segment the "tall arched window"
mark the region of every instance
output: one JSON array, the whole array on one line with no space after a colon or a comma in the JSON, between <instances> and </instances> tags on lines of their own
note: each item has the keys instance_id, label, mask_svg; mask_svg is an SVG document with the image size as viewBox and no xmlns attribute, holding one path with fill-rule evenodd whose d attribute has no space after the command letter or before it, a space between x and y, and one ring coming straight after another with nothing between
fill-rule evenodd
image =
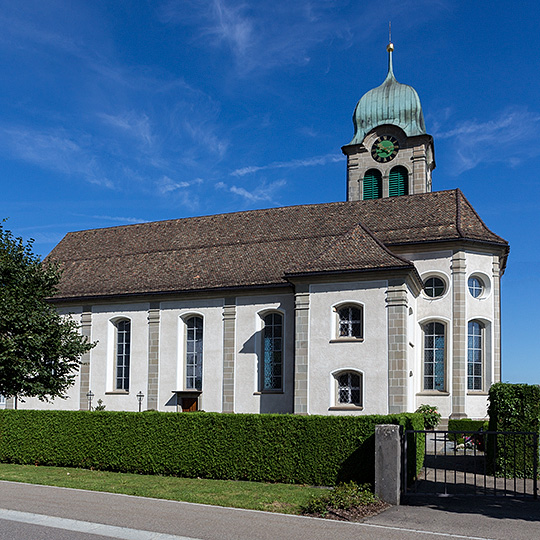
<instances>
[{"instance_id":1,"label":"tall arched window","mask_svg":"<svg viewBox=\"0 0 540 540\"><path fill-rule=\"evenodd\" d=\"M482 390L483 382L483 326L479 321L469 321L468 326L468 390Z\"/></svg>"},{"instance_id":2,"label":"tall arched window","mask_svg":"<svg viewBox=\"0 0 540 540\"><path fill-rule=\"evenodd\" d=\"M130 373L131 322L129 319L123 319L116 322L116 389L129 391Z\"/></svg>"},{"instance_id":3,"label":"tall arched window","mask_svg":"<svg viewBox=\"0 0 540 540\"><path fill-rule=\"evenodd\" d=\"M432 322L423 326L424 338L424 390L434 390L445 391L445 328L444 324L437 322Z\"/></svg>"},{"instance_id":4,"label":"tall arched window","mask_svg":"<svg viewBox=\"0 0 540 540\"><path fill-rule=\"evenodd\" d=\"M186 389L202 390L202 375L203 353L203 321L202 317L196 316L192 316L185 321L186 327Z\"/></svg>"},{"instance_id":5,"label":"tall arched window","mask_svg":"<svg viewBox=\"0 0 540 540\"><path fill-rule=\"evenodd\" d=\"M369 169L365 174L363 180L363 200L373 199L377 199L382 197L382 175L380 171L375 169Z\"/></svg>"},{"instance_id":6,"label":"tall arched window","mask_svg":"<svg viewBox=\"0 0 540 540\"><path fill-rule=\"evenodd\" d=\"M283 352L283 316L279 313L274 312L266 315L263 319L264 325L262 331L263 342L262 383L262 390L282 390Z\"/></svg>"},{"instance_id":7,"label":"tall arched window","mask_svg":"<svg viewBox=\"0 0 540 540\"><path fill-rule=\"evenodd\" d=\"M391 169L389 177L389 196L393 196L408 195L408 172L406 168L402 166L397 166Z\"/></svg>"}]
</instances>

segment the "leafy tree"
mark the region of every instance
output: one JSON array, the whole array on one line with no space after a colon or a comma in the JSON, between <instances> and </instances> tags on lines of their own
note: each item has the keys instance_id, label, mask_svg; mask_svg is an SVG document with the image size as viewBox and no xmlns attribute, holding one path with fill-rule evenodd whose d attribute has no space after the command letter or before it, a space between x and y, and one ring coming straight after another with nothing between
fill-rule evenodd
<instances>
[{"instance_id":1,"label":"leafy tree","mask_svg":"<svg viewBox=\"0 0 540 540\"><path fill-rule=\"evenodd\" d=\"M33 239L25 244L22 238L16 238L0 224L0 393L7 397L36 397L44 401L57 397L65 396L66 391L73 383L83 355L95 346L79 333L77 323L69 317L61 316L49 301L54 294L62 273L57 264L42 261L32 250Z\"/></svg>"}]
</instances>

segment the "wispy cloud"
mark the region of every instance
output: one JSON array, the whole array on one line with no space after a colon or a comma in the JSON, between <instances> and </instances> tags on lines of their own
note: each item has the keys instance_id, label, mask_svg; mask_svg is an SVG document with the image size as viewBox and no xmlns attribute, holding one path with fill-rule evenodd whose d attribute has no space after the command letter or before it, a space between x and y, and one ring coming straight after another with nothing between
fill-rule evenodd
<instances>
[{"instance_id":1,"label":"wispy cloud","mask_svg":"<svg viewBox=\"0 0 540 540\"><path fill-rule=\"evenodd\" d=\"M540 148L530 144L530 134L538 131L540 127L540 115L525 108L515 107L502 111L493 119L484 121L472 120L467 120L448 130L442 130L434 134L435 139L448 139L455 147L455 153L459 159L452 170L456 174L472 169L485 162L504 162L514 166L528 159L535 158L540 154ZM504 142L505 151L501 153L501 141Z\"/></svg>"},{"instance_id":2,"label":"wispy cloud","mask_svg":"<svg viewBox=\"0 0 540 540\"><path fill-rule=\"evenodd\" d=\"M105 124L114 128L139 141L144 147L151 147L154 142L154 138L150 124L150 119L145 113L139 114L134 111L131 111L116 115L112 115L99 112L98 116Z\"/></svg>"},{"instance_id":3,"label":"wispy cloud","mask_svg":"<svg viewBox=\"0 0 540 540\"><path fill-rule=\"evenodd\" d=\"M195 185L199 185L203 183L203 179L197 178L192 181L173 181L169 176L164 176L156 183L159 192L163 195L173 192L186 189L190 187Z\"/></svg>"},{"instance_id":4,"label":"wispy cloud","mask_svg":"<svg viewBox=\"0 0 540 540\"><path fill-rule=\"evenodd\" d=\"M12 126L4 127L0 126L0 140L3 148L8 149L12 157L34 164L51 171L58 172L68 175L82 177L88 182L110 188L114 187L113 183L103 174L91 149L91 142L87 136L81 134L78 138L62 129L51 129L47 131L42 131L20 126Z\"/></svg>"},{"instance_id":5,"label":"wispy cloud","mask_svg":"<svg viewBox=\"0 0 540 540\"><path fill-rule=\"evenodd\" d=\"M219 182L215 184L216 189L230 192L243 198L246 202L253 203L268 202L272 204L280 204L276 199L276 195L279 190L286 185L286 180L279 180L274 182L268 183L264 181L260 183L253 190L249 191L243 187L241 187L234 185L230 186L223 182Z\"/></svg>"},{"instance_id":6,"label":"wispy cloud","mask_svg":"<svg viewBox=\"0 0 540 540\"><path fill-rule=\"evenodd\" d=\"M257 166L248 166L231 171L231 176L239 176L239 177L265 170L278 169L295 169L304 167L319 166L325 165L329 163L333 163L340 162L344 159L342 155L336 154L329 154L322 156L317 156L310 158L301 159L288 161L289 162L275 162L267 165Z\"/></svg>"}]
</instances>

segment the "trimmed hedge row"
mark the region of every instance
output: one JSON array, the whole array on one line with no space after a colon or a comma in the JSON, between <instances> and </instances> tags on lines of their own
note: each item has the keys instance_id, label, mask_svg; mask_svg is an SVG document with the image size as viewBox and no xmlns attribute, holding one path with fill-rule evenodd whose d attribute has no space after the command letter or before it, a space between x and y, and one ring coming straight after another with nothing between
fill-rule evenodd
<instances>
[{"instance_id":1,"label":"trimmed hedge row","mask_svg":"<svg viewBox=\"0 0 540 540\"><path fill-rule=\"evenodd\" d=\"M540 386L524 384L496 383L489 390L489 431L530 432L540 434ZM488 463L495 463L495 474L502 476L515 474L520 477L532 477L533 469L534 453L539 451L538 447L534 448L530 439L525 441L522 436L516 435L502 436L497 436L497 442L490 436L488 444Z\"/></svg>"},{"instance_id":2,"label":"trimmed hedge row","mask_svg":"<svg viewBox=\"0 0 540 540\"><path fill-rule=\"evenodd\" d=\"M176 476L325 485L334 485L341 481L374 482L374 433L376 424L399 424L405 429L424 429L422 416L412 413L382 416L312 416L253 414L126 412L3 410L0 414L0 462L89 468L134 473L172 475ZM417 461L422 460L423 448L417 448Z\"/></svg>"}]
</instances>

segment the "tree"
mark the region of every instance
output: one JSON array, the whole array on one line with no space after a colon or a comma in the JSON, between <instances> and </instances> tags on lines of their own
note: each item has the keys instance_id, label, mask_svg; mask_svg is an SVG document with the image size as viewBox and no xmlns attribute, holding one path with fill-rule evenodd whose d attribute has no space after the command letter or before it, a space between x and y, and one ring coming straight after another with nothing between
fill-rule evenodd
<instances>
[{"instance_id":1,"label":"tree","mask_svg":"<svg viewBox=\"0 0 540 540\"><path fill-rule=\"evenodd\" d=\"M33 239L24 244L23 238L16 238L0 224L0 393L7 397L36 397L44 401L57 397L64 397L67 389L72 385L81 362L81 356L93 347L86 337L81 335L77 324L70 316L61 316L50 302L50 298L54 295L61 276L60 267L55 263L41 260L32 250Z\"/></svg>"}]
</instances>

